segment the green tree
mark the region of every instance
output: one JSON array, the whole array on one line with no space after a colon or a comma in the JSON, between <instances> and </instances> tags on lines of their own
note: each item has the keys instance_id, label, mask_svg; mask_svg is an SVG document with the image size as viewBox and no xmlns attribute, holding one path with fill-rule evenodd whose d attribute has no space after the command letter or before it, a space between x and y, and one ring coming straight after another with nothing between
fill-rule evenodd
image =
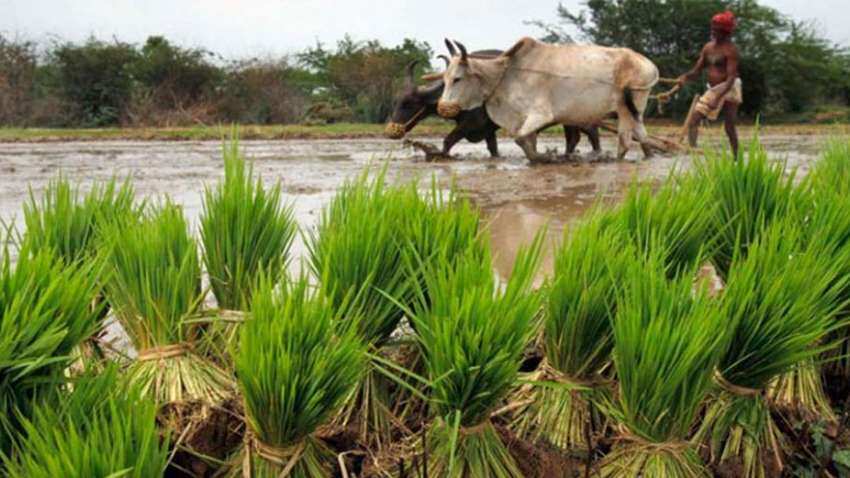
<instances>
[{"instance_id":1,"label":"green tree","mask_svg":"<svg viewBox=\"0 0 850 478\"><path fill-rule=\"evenodd\" d=\"M221 77L220 70L208 60L214 55L210 52L202 49L190 49L177 47L161 36L152 36L147 39L132 67L132 75L139 83L153 92L161 103L172 106L176 104L198 101L214 89Z\"/></svg>"},{"instance_id":2,"label":"green tree","mask_svg":"<svg viewBox=\"0 0 850 478\"><path fill-rule=\"evenodd\" d=\"M794 21L773 8L761 5L755 0L587 0L582 10L574 11L560 4L557 10L558 22L552 24L540 21L532 23L544 29L544 39L551 41L574 41L570 32L575 31L580 39L602 45L627 46L647 56L657 64L663 76L677 76L691 67L696 60L702 47L710 39L710 18L718 12L729 9L736 13L740 22L734 39L742 54L741 70L745 101L741 111L749 114L804 111L823 101L842 96L846 104L850 70L845 51L823 39L810 25ZM680 115L686 112L693 94L702 89L702 85L691 85L668 109Z\"/></svg>"}]
</instances>

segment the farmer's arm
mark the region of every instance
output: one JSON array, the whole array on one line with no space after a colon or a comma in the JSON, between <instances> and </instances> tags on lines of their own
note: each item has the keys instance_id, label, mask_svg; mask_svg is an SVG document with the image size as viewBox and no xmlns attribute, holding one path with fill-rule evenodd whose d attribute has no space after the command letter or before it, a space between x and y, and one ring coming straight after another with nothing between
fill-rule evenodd
<instances>
[{"instance_id":1,"label":"farmer's arm","mask_svg":"<svg viewBox=\"0 0 850 478\"><path fill-rule=\"evenodd\" d=\"M689 71L679 77L678 80L679 84L685 84L686 82L695 80L700 74L704 68L705 64L705 47L704 47L694 67Z\"/></svg>"}]
</instances>

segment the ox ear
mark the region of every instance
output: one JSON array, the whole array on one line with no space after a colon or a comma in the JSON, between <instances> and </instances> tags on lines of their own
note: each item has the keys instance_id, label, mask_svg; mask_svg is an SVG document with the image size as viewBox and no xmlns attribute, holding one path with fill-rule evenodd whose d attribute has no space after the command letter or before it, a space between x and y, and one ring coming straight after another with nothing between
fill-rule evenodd
<instances>
[{"instance_id":1,"label":"ox ear","mask_svg":"<svg viewBox=\"0 0 850 478\"><path fill-rule=\"evenodd\" d=\"M516 43L508 50L504 52L501 56L506 58L510 58L523 48L527 44L530 39L528 37L524 37Z\"/></svg>"},{"instance_id":2,"label":"ox ear","mask_svg":"<svg viewBox=\"0 0 850 478\"><path fill-rule=\"evenodd\" d=\"M432 73L421 76L421 80L425 82L431 82L443 79L444 73L440 72L441 73Z\"/></svg>"},{"instance_id":3,"label":"ox ear","mask_svg":"<svg viewBox=\"0 0 850 478\"><path fill-rule=\"evenodd\" d=\"M445 38L444 40L448 50L450 54L450 56L454 56L457 55L457 51L455 47L452 43L448 38Z\"/></svg>"}]
</instances>

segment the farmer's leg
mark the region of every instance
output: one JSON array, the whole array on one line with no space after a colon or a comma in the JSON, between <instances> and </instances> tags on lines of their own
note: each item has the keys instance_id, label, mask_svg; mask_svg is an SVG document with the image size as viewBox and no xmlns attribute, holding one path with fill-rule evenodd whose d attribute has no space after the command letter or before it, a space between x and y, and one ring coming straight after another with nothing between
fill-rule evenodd
<instances>
[{"instance_id":1,"label":"farmer's leg","mask_svg":"<svg viewBox=\"0 0 850 478\"><path fill-rule=\"evenodd\" d=\"M727 102L724 107L725 130L730 143L734 158L737 159L739 150L739 142L736 122L737 124L737 115L739 107L738 103L733 103Z\"/></svg>"},{"instance_id":2,"label":"farmer's leg","mask_svg":"<svg viewBox=\"0 0 850 478\"><path fill-rule=\"evenodd\" d=\"M704 119L704 115L696 111L695 110L687 125L689 142L690 146L695 148L698 144L699 126Z\"/></svg>"}]
</instances>

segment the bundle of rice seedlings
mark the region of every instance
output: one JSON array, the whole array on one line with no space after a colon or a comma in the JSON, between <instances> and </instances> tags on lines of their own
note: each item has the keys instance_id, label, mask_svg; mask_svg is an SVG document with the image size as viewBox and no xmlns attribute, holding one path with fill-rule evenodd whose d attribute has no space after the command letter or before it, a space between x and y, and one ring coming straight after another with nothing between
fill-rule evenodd
<instances>
[{"instance_id":1,"label":"bundle of rice seedlings","mask_svg":"<svg viewBox=\"0 0 850 478\"><path fill-rule=\"evenodd\" d=\"M600 472L603 477L629 477L640 476L684 477L709 476L694 447L686 441L702 402L710 388L713 369L718 359L719 347L723 345L723 325L721 316L700 288L694 293L690 276L669 281L666 276L663 245L654 246L645 258L633 260L627 268L613 324L614 343L613 356L620 389L607 410L618 423L619 440L600 465Z\"/></svg>"},{"instance_id":2,"label":"bundle of rice seedlings","mask_svg":"<svg viewBox=\"0 0 850 478\"><path fill-rule=\"evenodd\" d=\"M269 188L264 187L261 179L254 176L252 164L247 162L240 151L238 140L234 140L223 146L224 180L215 187L205 189L200 225L201 240L204 253L204 263L210 278L210 285L220 308L241 311L247 310L261 270L276 278L285 268L289 259L289 253L297 228L291 206L282 206L280 182Z\"/></svg>"},{"instance_id":3,"label":"bundle of rice seedlings","mask_svg":"<svg viewBox=\"0 0 850 478\"><path fill-rule=\"evenodd\" d=\"M820 158L812 168L807 179L816 191L831 191L837 193L847 194L850 190L850 142L843 140L834 140L829 143L822 153Z\"/></svg>"},{"instance_id":4,"label":"bundle of rice seedlings","mask_svg":"<svg viewBox=\"0 0 850 478\"><path fill-rule=\"evenodd\" d=\"M265 283L254 297L250 319L241 329L241 344L236 354L235 363L239 384L244 400L244 408L247 425L246 441L228 474L234 477L306 477L322 478L331 476L334 454L314 435L318 428L330 420L359 381L366 368L365 345L359 340L354 327L339 327L341 320L340 311L325 295L315 293L309 288L307 276L302 275L298 280L282 283L275 292L271 283Z\"/></svg>"},{"instance_id":5,"label":"bundle of rice seedlings","mask_svg":"<svg viewBox=\"0 0 850 478\"><path fill-rule=\"evenodd\" d=\"M554 271L544 304L543 336L542 340L544 359L532 378L537 386L531 388L529 407L521 412L515 425L521 433L534 439L542 438L562 449L587 453L593 446L589 441L604 428L603 417L594 404L594 397L600 393L606 393L611 380L603 373L610 362L610 353L613 346L611 320L616 310L617 292L628 256L635 253L626 243L625 235L615 226L606 224L606 215L597 210L575 228L565 232L563 241L555 252Z\"/></svg>"},{"instance_id":6,"label":"bundle of rice seedlings","mask_svg":"<svg viewBox=\"0 0 850 478\"><path fill-rule=\"evenodd\" d=\"M73 383L72 391L64 393L51 400L46 400L35 407L31 418L23 422L24 437L16 444L11 455L2 457L7 477L14 478L50 477L84 478L97 477L117 477L144 478L162 476L169 459L169 440L160 440L156 422L156 404L136 389L122 385L116 367L111 366L101 376L81 378Z\"/></svg>"},{"instance_id":7,"label":"bundle of rice seedlings","mask_svg":"<svg viewBox=\"0 0 850 478\"><path fill-rule=\"evenodd\" d=\"M281 187L279 182L270 188L264 187L261 179L254 176L252 165L245 160L239 148L238 140L234 139L223 146L225 179L214 187L205 189L200 225L201 242L203 246L203 257L213 293L221 310L213 315L231 320L216 320L208 325L204 343L205 355L215 357L221 363L228 363L227 350L243 312L248 309L261 270L276 278L288 265L290 249L297 230L292 208L281 204Z\"/></svg>"},{"instance_id":8,"label":"bundle of rice seedlings","mask_svg":"<svg viewBox=\"0 0 850 478\"><path fill-rule=\"evenodd\" d=\"M692 176L687 182L694 188L706 188L708 197L707 204L713 205L711 217L713 218L710 235L717 238L711 259L719 275L726 281L734 259L745 257L750 246L771 222L790 213L801 199L799 190L794 187L795 169L786 174L786 162L770 162L767 154L756 138L751 143L743 160L733 161L726 157L709 155L704 159L695 163Z\"/></svg>"},{"instance_id":9,"label":"bundle of rice seedlings","mask_svg":"<svg viewBox=\"0 0 850 478\"><path fill-rule=\"evenodd\" d=\"M426 378L429 384L428 398L435 419L428 431L425 446L429 461L429 475L450 477L514 477L522 475L490 419L491 414L509 392L516 381L523 350L537 332L537 319L540 303L539 294L531 289L538 265L544 235L539 234L532 245L518 254L510 280L502 288L496 284L489 252L472 248L458 257L454 265L434 264L427 266L425 280L430 303L420 304L410 313L416 325L421 346Z\"/></svg>"},{"instance_id":10,"label":"bundle of rice seedlings","mask_svg":"<svg viewBox=\"0 0 850 478\"><path fill-rule=\"evenodd\" d=\"M106 285L107 298L112 305L114 312L138 355L128 371L130 381L140 386L143 393L153 398L160 404L193 402L216 403L230 396L231 384L228 374L194 352L193 348L203 332L202 326L186 320L198 313L202 304L201 273L196 244L191 235L181 208L170 202L165 202L134 223L111 229L109 236L109 255L106 266L110 279Z\"/></svg>"},{"instance_id":11,"label":"bundle of rice seedlings","mask_svg":"<svg viewBox=\"0 0 850 478\"><path fill-rule=\"evenodd\" d=\"M120 185L113 179L104 183L96 183L85 193L63 176L60 176L48 184L39 200L30 189L29 200L23 205L24 221L27 228L23 238L33 250L45 248L54 250L62 259L69 263L79 260L89 260L96 256L104 227L119 222L125 222L138 214L139 210L134 204L134 190L128 178Z\"/></svg>"},{"instance_id":12,"label":"bundle of rice seedlings","mask_svg":"<svg viewBox=\"0 0 850 478\"><path fill-rule=\"evenodd\" d=\"M417 283L420 291L426 295L419 267L420 262L445 262L469 244L483 244L478 233L479 218L468 202L456 199L453 193L444 196L433 183L430 197L421 196L415 182L395 187L386 186L384 170L370 179L369 171L343 186L323 213L316 230L311 232L308 242L311 268L322 284L322 289L341 312L340 317L363 317L355 325L361 338L373 354L387 354L391 338L404 315L401 305L412 304ZM342 426L357 425L360 439L381 446L390 436L392 428L403 423L409 397L402 393L394 393L392 381L372 362L359 386L347 401L336 423Z\"/></svg>"},{"instance_id":13,"label":"bundle of rice seedlings","mask_svg":"<svg viewBox=\"0 0 850 478\"><path fill-rule=\"evenodd\" d=\"M715 242L713 220L717 208L706 189L697 185L692 177L679 177L672 174L656 191L651 184L642 184L634 183L627 192L623 202L612 215L632 240L640 251L647 251L653 241L659 241L666 252L665 263L671 277L690 272L710 255Z\"/></svg>"},{"instance_id":14,"label":"bundle of rice seedlings","mask_svg":"<svg viewBox=\"0 0 850 478\"><path fill-rule=\"evenodd\" d=\"M10 252L4 248L0 262L0 451L7 451L19 428L19 417L28 417L33 398L50 392L64 381L63 371L72 362L71 351L98 330L100 310L90 306L98 295L99 271L94 264L75 262L67 265L57 260L53 252L46 250L31 251L28 245L19 251L16 265L12 265Z\"/></svg>"},{"instance_id":15,"label":"bundle of rice seedlings","mask_svg":"<svg viewBox=\"0 0 850 478\"><path fill-rule=\"evenodd\" d=\"M719 463L730 461L742 466L743 476L752 477L773 476L782 469L784 452L782 439L771 416L765 390L772 381L834 346L825 339L848 321L836 319L840 292L845 286L847 278L841 276L834 256L823 254L820 248L803 246L801 228L792 218L775 223L758 237L749 250L747 258L733 266L723 298L723 314L730 330L730 339L718 365L715 379L720 391L708 409L697 439L708 444L712 461Z\"/></svg>"}]
</instances>

